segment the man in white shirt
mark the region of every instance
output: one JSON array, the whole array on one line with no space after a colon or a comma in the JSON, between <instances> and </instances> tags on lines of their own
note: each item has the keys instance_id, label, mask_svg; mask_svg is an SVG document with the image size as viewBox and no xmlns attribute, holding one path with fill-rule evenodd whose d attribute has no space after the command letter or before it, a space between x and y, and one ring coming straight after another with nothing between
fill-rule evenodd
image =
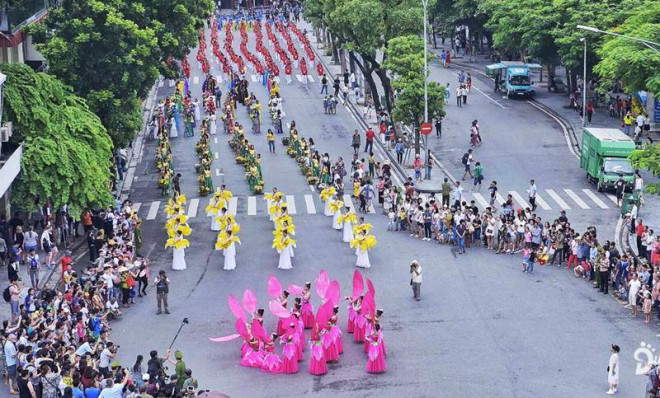
<instances>
[{"instance_id":1,"label":"man in white shirt","mask_svg":"<svg viewBox=\"0 0 660 398\"><path fill-rule=\"evenodd\" d=\"M533 180L530 180L530 187L528 191L529 197L529 202L532 207L531 211L535 211L537 207L536 203L537 187L535 183L535 180L531 179Z\"/></svg>"},{"instance_id":2,"label":"man in white shirt","mask_svg":"<svg viewBox=\"0 0 660 398\"><path fill-rule=\"evenodd\" d=\"M108 342L106 346L100 355L99 362L98 367L99 365L99 370L104 377L108 377L110 374L109 367L111 360L115 358L114 345L112 342Z\"/></svg>"},{"instance_id":3,"label":"man in white shirt","mask_svg":"<svg viewBox=\"0 0 660 398\"><path fill-rule=\"evenodd\" d=\"M120 310L119 309L119 305L116 298L112 296L106 303L106 310L114 317L118 317L122 315Z\"/></svg>"},{"instance_id":4,"label":"man in white shirt","mask_svg":"<svg viewBox=\"0 0 660 398\"><path fill-rule=\"evenodd\" d=\"M120 383L115 383L111 378L107 379L106 386L100 393L99 398L122 398L122 391L128 379L129 375L128 369L124 369L124 377Z\"/></svg>"},{"instance_id":5,"label":"man in white shirt","mask_svg":"<svg viewBox=\"0 0 660 398\"><path fill-rule=\"evenodd\" d=\"M456 181L455 186L455 188L453 194L453 205L456 209L460 209L461 205L462 195L463 189L459 181Z\"/></svg>"},{"instance_id":6,"label":"man in white shirt","mask_svg":"<svg viewBox=\"0 0 660 398\"><path fill-rule=\"evenodd\" d=\"M411 265L410 269L411 277L411 284L413 292L413 296L415 300L419 301L421 300L420 293L421 295L422 272L422 268L417 260L414 260Z\"/></svg>"},{"instance_id":7,"label":"man in white shirt","mask_svg":"<svg viewBox=\"0 0 660 398\"><path fill-rule=\"evenodd\" d=\"M643 131L643 127L645 122L645 120L644 116L640 113L636 118L636 124L638 128L639 126L640 131Z\"/></svg>"}]
</instances>

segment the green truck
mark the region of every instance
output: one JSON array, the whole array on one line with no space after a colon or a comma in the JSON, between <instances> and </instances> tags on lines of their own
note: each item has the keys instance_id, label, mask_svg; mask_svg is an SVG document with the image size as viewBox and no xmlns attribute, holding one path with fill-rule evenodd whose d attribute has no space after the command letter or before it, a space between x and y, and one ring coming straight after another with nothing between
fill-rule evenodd
<instances>
[{"instance_id":1,"label":"green truck","mask_svg":"<svg viewBox=\"0 0 660 398\"><path fill-rule=\"evenodd\" d=\"M607 189L612 189L621 175L628 186L632 185L634 178L634 170L628 158L635 148L635 144L633 140L618 129L608 128L584 128L582 136L582 145L580 163L580 167L587 171L587 178L591 181L597 183L597 190L600 192Z\"/></svg>"}]
</instances>

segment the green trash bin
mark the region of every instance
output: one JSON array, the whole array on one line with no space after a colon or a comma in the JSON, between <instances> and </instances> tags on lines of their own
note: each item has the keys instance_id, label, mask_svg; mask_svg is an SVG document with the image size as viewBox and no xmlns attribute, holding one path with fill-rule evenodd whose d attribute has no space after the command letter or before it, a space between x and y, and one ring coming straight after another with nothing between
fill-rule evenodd
<instances>
[{"instance_id":1,"label":"green trash bin","mask_svg":"<svg viewBox=\"0 0 660 398\"><path fill-rule=\"evenodd\" d=\"M628 193L623 196L621 210L621 217L625 217L626 214L630 212L632 206L630 202L634 202L637 206L639 210L640 202L640 198L638 194L634 193Z\"/></svg>"}]
</instances>

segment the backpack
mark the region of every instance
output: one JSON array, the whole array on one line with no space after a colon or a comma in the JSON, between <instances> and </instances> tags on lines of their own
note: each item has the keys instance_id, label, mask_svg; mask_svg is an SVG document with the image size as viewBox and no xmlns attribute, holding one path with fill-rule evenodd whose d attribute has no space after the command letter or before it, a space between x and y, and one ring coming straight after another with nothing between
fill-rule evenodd
<instances>
[{"instance_id":1,"label":"backpack","mask_svg":"<svg viewBox=\"0 0 660 398\"><path fill-rule=\"evenodd\" d=\"M38 267L38 262L36 258L37 257L31 257L29 260L29 266L31 270L36 270Z\"/></svg>"},{"instance_id":2,"label":"backpack","mask_svg":"<svg viewBox=\"0 0 660 398\"><path fill-rule=\"evenodd\" d=\"M7 287L3 292L3 298L5 302L10 302L11 298L11 295L9 287Z\"/></svg>"},{"instance_id":3,"label":"backpack","mask_svg":"<svg viewBox=\"0 0 660 398\"><path fill-rule=\"evenodd\" d=\"M467 165L469 157L469 154L467 153L466 152L463 156L461 161L463 165Z\"/></svg>"}]
</instances>

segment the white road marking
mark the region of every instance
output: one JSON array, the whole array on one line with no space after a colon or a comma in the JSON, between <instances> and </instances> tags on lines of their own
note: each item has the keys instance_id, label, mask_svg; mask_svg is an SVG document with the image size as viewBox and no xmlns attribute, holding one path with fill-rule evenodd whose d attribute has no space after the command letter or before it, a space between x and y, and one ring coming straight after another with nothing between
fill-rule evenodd
<instances>
[{"instance_id":1,"label":"white road marking","mask_svg":"<svg viewBox=\"0 0 660 398\"><path fill-rule=\"evenodd\" d=\"M570 207L554 190L550 189L546 189L546 191L553 199L563 210L567 210L571 208Z\"/></svg>"},{"instance_id":2,"label":"white road marking","mask_svg":"<svg viewBox=\"0 0 660 398\"><path fill-rule=\"evenodd\" d=\"M495 205L498 207L502 206L506 201L498 191L496 194L496 200Z\"/></svg>"},{"instance_id":3,"label":"white road marking","mask_svg":"<svg viewBox=\"0 0 660 398\"><path fill-rule=\"evenodd\" d=\"M219 156L218 151L217 153L216 151L214 155L216 160L217 158L218 160Z\"/></svg>"},{"instance_id":4,"label":"white road marking","mask_svg":"<svg viewBox=\"0 0 660 398\"><path fill-rule=\"evenodd\" d=\"M151 203L149 211L147 215L146 220L152 220L156 218L157 212L159 208L160 202L161 201L155 201Z\"/></svg>"},{"instance_id":5,"label":"white road marking","mask_svg":"<svg viewBox=\"0 0 660 398\"><path fill-rule=\"evenodd\" d=\"M252 216L256 215L257 210L256 208L257 206L256 201L256 197L252 196L249 196L248 199L247 204L248 202L247 210L247 214Z\"/></svg>"},{"instance_id":6,"label":"white road marking","mask_svg":"<svg viewBox=\"0 0 660 398\"><path fill-rule=\"evenodd\" d=\"M286 202L289 215L293 215L297 214L297 211L295 203L295 197L292 195L286 195Z\"/></svg>"},{"instance_id":7,"label":"white road marking","mask_svg":"<svg viewBox=\"0 0 660 398\"><path fill-rule=\"evenodd\" d=\"M298 74L297 73L296 77L299 82L302 83L302 76Z\"/></svg>"},{"instance_id":8,"label":"white road marking","mask_svg":"<svg viewBox=\"0 0 660 398\"><path fill-rule=\"evenodd\" d=\"M194 76L193 79L193 84L195 85L199 84L199 78L198 76Z\"/></svg>"},{"instance_id":9,"label":"white road marking","mask_svg":"<svg viewBox=\"0 0 660 398\"><path fill-rule=\"evenodd\" d=\"M170 87L174 87L175 83L174 80L170 79L168 81L168 86Z\"/></svg>"},{"instance_id":10,"label":"white road marking","mask_svg":"<svg viewBox=\"0 0 660 398\"><path fill-rule=\"evenodd\" d=\"M480 206L484 209L488 207L489 205L488 203L482 195L483 194L479 193L475 192L476 193L472 193L473 198L474 198Z\"/></svg>"},{"instance_id":11,"label":"white road marking","mask_svg":"<svg viewBox=\"0 0 660 398\"><path fill-rule=\"evenodd\" d=\"M527 101L530 105L536 108L550 117L558 123L562 129L565 139L567 145L570 152L579 160L580 156L577 152L572 144L568 131L562 122L555 116L537 105L532 101Z\"/></svg>"},{"instance_id":12,"label":"white road marking","mask_svg":"<svg viewBox=\"0 0 660 398\"><path fill-rule=\"evenodd\" d=\"M237 212L237 208L238 198L236 197L232 197L229 201L228 207L227 211L228 209L229 214L236 216ZM255 206L256 208L256 204L255 202Z\"/></svg>"},{"instance_id":13,"label":"white road marking","mask_svg":"<svg viewBox=\"0 0 660 398\"><path fill-rule=\"evenodd\" d=\"M251 77L252 82L257 82L257 78L256 75L252 74Z\"/></svg>"},{"instance_id":14,"label":"white road marking","mask_svg":"<svg viewBox=\"0 0 660 398\"><path fill-rule=\"evenodd\" d=\"M596 205L602 209L609 209L609 207L592 191L588 189L582 189L582 190Z\"/></svg>"},{"instance_id":15,"label":"white road marking","mask_svg":"<svg viewBox=\"0 0 660 398\"><path fill-rule=\"evenodd\" d=\"M136 213L138 213L140 208L142 204L143 203L134 203L132 207L133 211Z\"/></svg>"},{"instance_id":16,"label":"white road marking","mask_svg":"<svg viewBox=\"0 0 660 398\"><path fill-rule=\"evenodd\" d=\"M307 77L309 81L309 82L314 83L314 80L311 74L307 76Z\"/></svg>"},{"instance_id":17,"label":"white road marking","mask_svg":"<svg viewBox=\"0 0 660 398\"><path fill-rule=\"evenodd\" d=\"M564 189L564 192L569 196L570 196L573 201L578 204L579 207L583 209L590 209L590 208L575 192L570 189Z\"/></svg>"},{"instance_id":18,"label":"white road marking","mask_svg":"<svg viewBox=\"0 0 660 398\"><path fill-rule=\"evenodd\" d=\"M523 198L522 196L515 191L509 191L509 194L511 194L516 202L524 209L525 208L531 207Z\"/></svg>"},{"instance_id":19,"label":"white road marking","mask_svg":"<svg viewBox=\"0 0 660 398\"><path fill-rule=\"evenodd\" d=\"M618 202L616 196L612 194L606 194L606 195L618 208Z\"/></svg>"},{"instance_id":20,"label":"white road marking","mask_svg":"<svg viewBox=\"0 0 660 398\"><path fill-rule=\"evenodd\" d=\"M199 203L199 199L197 198L193 198L190 202L187 214L188 218L192 218L196 216L197 214L198 207Z\"/></svg>"},{"instance_id":21,"label":"white road marking","mask_svg":"<svg viewBox=\"0 0 660 398\"><path fill-rule=\"evenodd\" d=\"M551 210L551 208L548 204L537 192L536 198L536 202L542 209L547 210Z\"/></svg>"},{"instance_id":22,"label":"white road marking","mask_svg":"<svg viewBox=\"0 0 660 398\"><path fill-rule=\"evenodd\" d=\"M351 211L355 212L355 209L352 200L351 196L348 194L344 194L343 197L344 206L347 207L349 207Z\"/></svg>"},{"instance_id":23,"label":"white road marking","mask_svg":"<svg viewBox=\"0 0 660 398\"><path fill-rule=\"evenodd\" d=\"M216 168L215 171L216 176L218 176L219 178L220 174L220 170Z\"/></svg>"},{"instance_id":24,"label":"white road marking","mask_svg":"<svg viewBox=\"0 0 660 398\"><path fill-rule=\"evenodd\" d=\"M309 185L311 191L314 192L316 191L315 187L313 186L315 185Z\"/></svg>"},{"instance_id":25,"label":"white road marking","mask_svg":"<svg viewBox=\"0 0 660 398\"><path fill-rule=\"evenodd\" d=\"M216 81L218 84L222 83L223 79L222 80L222 75L217 75L216 77Z\"/></svg>"},{"instance_id":26,"label":"white road marking","mask_svg":"<svg viewBox=\"0 0 660 398\"><path fill-rule=\"evenodd\" d=\"M309 214L316 214L315 204L314 203L313 196L309 194L305 194L304 196L307 212Z\"/></svg>"},{"instance_id":27,"label":"white road marking","mask_svg":"<svg viewBox=\"0 0 660 398\"><path fill-rule=\"evenodd\" d=\"M218 143L218 139L216 136L214 139L214 144L217 144Z\"/></svg>"},{"instance_id":28,"label":"white road marking","mask_svg":"<svg viewBox=\"0 0 660 398\"><path fill-rule=\"evenodd\" d=\"M489 94L487 94L478 88L473 86L473 88L482 94L487 98L498 106L502 108L502 109L506 109L506 107L501 104L492 98L491 98Z\"/></svg>"}]
</instances>

